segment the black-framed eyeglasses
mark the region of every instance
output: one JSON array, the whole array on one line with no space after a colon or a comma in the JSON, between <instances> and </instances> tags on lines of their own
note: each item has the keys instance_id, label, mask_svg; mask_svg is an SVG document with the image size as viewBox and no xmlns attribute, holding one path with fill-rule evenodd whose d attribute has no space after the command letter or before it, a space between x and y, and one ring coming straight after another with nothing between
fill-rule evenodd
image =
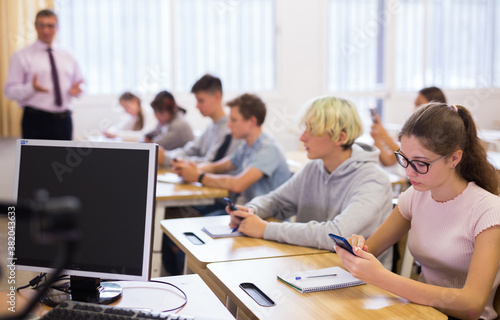
<instances>
[{"instance_id":1,"label":"black-framed eyeglasses","mask_svg":"<svg viewBox=\"0 0 500 320\"><path fill-rule=\"evenodd\" d=\"M400 153L400 149L394 152L394 153L399 164L404 168L407 168L409 164L410 165L414 171L420 174L425 174L428 172L430 165L446 157L446 155L445 155L441 157L440 158L428 163L423 161L417 160L413 160L411 161L402 154Z\"/></svg>"}]
</instances>

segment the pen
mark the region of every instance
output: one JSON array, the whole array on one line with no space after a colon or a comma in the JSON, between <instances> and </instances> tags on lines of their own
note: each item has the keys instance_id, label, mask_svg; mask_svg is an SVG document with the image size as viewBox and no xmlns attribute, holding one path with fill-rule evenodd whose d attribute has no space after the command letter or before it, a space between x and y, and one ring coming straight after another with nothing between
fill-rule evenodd
<instances>
[{"instance_id":1,"label":"pen","mask_svg":"<svg viewBox=\"0 0 500 320\"><path fill-rule=\"evenodd\" d=\"M232 228L232 233L236 232L238 229L238 227L237 227L233 229ZM241 222L244 218L236 216L236 218L239 218Z\"/></svg>"},{"instance_id":2,"label":"pen","mask_svg":"<svg viewBox=\"0 0 500 320\"><path fill-rule=\"evenodd\" d=\"M337 276L337 274L324 274L326 275L322 275L308 276L303 278L314 278L329 277ZM299 277L295 277L295 280L301 280L302 278L303 277L297 276Z\"/></svg>"}]
</instances>

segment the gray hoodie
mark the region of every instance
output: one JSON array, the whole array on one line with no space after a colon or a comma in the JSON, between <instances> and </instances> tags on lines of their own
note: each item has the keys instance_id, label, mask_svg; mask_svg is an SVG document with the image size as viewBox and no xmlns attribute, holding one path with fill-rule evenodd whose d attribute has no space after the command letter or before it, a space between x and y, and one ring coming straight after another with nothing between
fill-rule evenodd
<instances>
[{"instance_id":1,"label":"gray hoodie","mask_svg":"<svg viewBox=\"0 0 500 320\"><path fill-rule=\"evenodd\" d=\"M296 174L273 192L255 198L246 205L253 208L258 216L262 218L274 217L281 220L285 220L296 215L296 223L268 223L264 233L264 239L272 240L292 244L333 250L333 243L327 233L333 233L344 237L348 237L355 233L367 237L371 235L376 229L388 216L392 209L392 196L391 185L387 175L381 168L378 163L379 150L371 146L356 143L352 147L351 157L345 161L330 174L325 170L322 160L311 160ZM390 269L392 256L392 251L388 250L379 257L385 267Z\"/></svg>"}]
</instances>

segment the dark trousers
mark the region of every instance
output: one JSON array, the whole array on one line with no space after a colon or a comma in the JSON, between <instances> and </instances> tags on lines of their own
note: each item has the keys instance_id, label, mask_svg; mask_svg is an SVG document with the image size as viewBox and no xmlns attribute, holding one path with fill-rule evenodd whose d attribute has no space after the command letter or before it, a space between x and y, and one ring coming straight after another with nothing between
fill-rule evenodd
<instances>
[{"instance_id":1,"label":"dark trousers","mask_svg":"<svg viewBox=\"0 0 500 320\"><path fill-rule=\"evenodd\" d=\"M58 140L71 140L73 128L72 121L71 112L67 111L59 113L51 113L32 108L33 107L25 106L22 121L22 137L25 139L35 139Z\"/></svg>"}]
</instances>

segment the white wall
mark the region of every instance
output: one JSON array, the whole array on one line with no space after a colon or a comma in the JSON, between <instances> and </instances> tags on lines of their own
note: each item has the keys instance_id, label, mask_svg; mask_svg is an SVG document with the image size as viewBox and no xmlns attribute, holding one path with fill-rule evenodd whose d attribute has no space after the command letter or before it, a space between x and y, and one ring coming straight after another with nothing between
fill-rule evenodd
<instances>
[{"instance_id":1,"label":"white wall","mask_svg":"<svg viewBox=\"0 0 500 320\"><path fill-rule=\"evenodd\" d=\"M277 26L276 69L277 89L273 92L258 92L268 105L268 114L265 124L265 129L273 133L287 150L295 150L301 145L298 140L298 132L294 119L303 103L316 96L328 93L326 89L326 1L322 0L305 1L301 0L277 0ZM121 111L117 104L117 96L84 96L74 103L75 138L99 133L99 129L108 125L116 119ZM472 90L444 91L450 103L463 104L471 109L480 127L488 129L500 129L500 88L483 88ZM413 110L414 93L399 93L391 92L384 99L384 122L402 123ZM202 129L209 123L208 119L203 119L195 107L195 99L191 94L173 92L179 104L187 108L189 121L195 129ZM149 108L149 102L153 99L153 95L143 98L143 107ZM223 97L227 101L242 92L229 92ZM365 134L370 129L365 128Z\"/></svg>"}]
</instances>

